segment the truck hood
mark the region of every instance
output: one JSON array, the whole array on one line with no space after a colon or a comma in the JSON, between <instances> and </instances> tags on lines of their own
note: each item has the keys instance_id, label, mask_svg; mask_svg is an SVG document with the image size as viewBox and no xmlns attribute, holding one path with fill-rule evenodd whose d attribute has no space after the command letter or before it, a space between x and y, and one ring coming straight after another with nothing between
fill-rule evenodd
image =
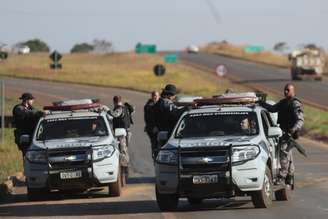
<instances>
[{"instance_id":1,"label":"truck hood","mask_svg":"<svg viewBox=\"0 0 328 219\"><path fill-rule=\"evenodd\" d=\"M180 146L181 148L194 147L213 147L217 146L217 147L221 146L238 145L246 145L253 144L257 142L257 136L222 136L224 137L206 138L196 138L180 139L176 139L169 141L169 144L173 146Z\"/></svg>"},{"instance_id":2,"label":"truck hood","mask_svg":"<svg viewBox=\"0 0 328 219\"><path fill-rule=\"evenodd\" d=\"M50 149L67 148L86 147L92 146L96 145L109 144L111 143L113 139L111 137L109 140L108 136L102 137L98 136L96 137L79 138L69 139L62 139L50 140L42 142L38 142L34 144L33 145L33 146L45 149Z\"/></svg>"}]
</instances>

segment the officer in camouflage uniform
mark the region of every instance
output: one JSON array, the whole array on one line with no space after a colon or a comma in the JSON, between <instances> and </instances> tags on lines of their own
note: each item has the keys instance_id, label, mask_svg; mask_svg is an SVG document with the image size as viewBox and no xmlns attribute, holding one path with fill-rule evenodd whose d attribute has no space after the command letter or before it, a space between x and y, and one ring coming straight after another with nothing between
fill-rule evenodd
<instances>
[{"instance_id":1,"label":"officer in camouflage uniform","mask_svg":"<svg viewBox=\"0 0 328 219\"><path fill-rule=\"evenodd\" d=\"M304 117L303 113L302 104L295 96L295 87L289 83L285 85L284 94L285 98L281 100L274 105L272 105L265 103L260 104L269 111L272 112L278 112L278 123L284 134L280 141L280 151L281 149L280 158L280 162L281 166L280 175L281 179L287 184L291 184L293 177L295 169L293 162L292 152L291 148L286 140L285 136L288 135L295 139L297 139L300 132L304 124Z\"/></svg>"},{"instance_id":2,"label":"officer in camouflage uniform","mask_svg":"<svg viewBox=\"0 0 328 219\"><path fill-rule=\"evenodd\" d=\"M121 158L121 163L123 166L127 166L129 162L129 159L128 148L132 134L130 128L133 123L132 116L133 111L134 113L134 107L128 103L127 102L123 103L122 101L122 97L117 95L113 97L114 109L107 112L113 117L113 128L114 130L118 128L123 128L127 131L127 136L125 137L119 137L120 147L120 151L122 155Z\"/></svg>"}]
</instances>

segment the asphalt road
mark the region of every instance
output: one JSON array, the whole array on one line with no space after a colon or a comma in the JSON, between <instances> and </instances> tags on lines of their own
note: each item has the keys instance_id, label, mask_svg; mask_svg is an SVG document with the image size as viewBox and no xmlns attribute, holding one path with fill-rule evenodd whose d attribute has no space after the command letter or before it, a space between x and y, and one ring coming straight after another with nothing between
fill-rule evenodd
<instances>
[{"instance_id":1,"label":"asphalt road","mask_svg":"<svg viewBox=\"0 0 328 219\"><path fill-rule=\"evenodd\" d=\"M127 187L125 188L121 197L117 198L106 197L106 191L96 191L80 195L69 195L55 194L45 201L28 202L26 198L26 188L22 185L15 189L15 194L8 200L0 205L0 218L19 218L24 217L37 218L60 218L64 217L79 218L178 218L244 218L287 218L294 219L305 218L328 219L328 146L304 139L300 141L308 150L309 158L305 159L296 154L296 190L291 201L285 202L274 202L273 207L269 209L255 209L248 198L233 200L208 200L197 208L190 207L185 199L181 201L177 212L171 212L163 213L159 211L155 200L153 179L154 173L153 165L150 156L150 149L149 142L143 131L143 106L148 96L147 94L124 90L58 83L17 79L6 79L6 92L8 96L18 97L24 91L30 91L36 96L38 103L47 104L54 100L73 98L84 98L93 97L102 99L104 103L110 104L113 95L120 94L136 106L135 125L133 129L132 143L129 151L131 158L130 174Z\"/></svg>"},{"instance_id":2,"label":"asphalt road","mask_svg":"<svg viewBox=\"0 0 328 219\"><path fill-rule=\"evenodd\" d=\"M180 57L182 60L197 66L204 67L209 70L215 72L216 67L220 64L224 64L228 69L227 77L241 84L255 87L264 90L272 91L278 94L282 95L284 85L289 82L291 82L290 70L262 64L259 64L242 60L234 59L222 56L211 54L205 54L201 53L197 54L179 53ZM326 81L302 80L304 81L293 81L296 88L297 96L303 101L326 110L328 110L328 82Z\"/></svg>"}]
</instances>

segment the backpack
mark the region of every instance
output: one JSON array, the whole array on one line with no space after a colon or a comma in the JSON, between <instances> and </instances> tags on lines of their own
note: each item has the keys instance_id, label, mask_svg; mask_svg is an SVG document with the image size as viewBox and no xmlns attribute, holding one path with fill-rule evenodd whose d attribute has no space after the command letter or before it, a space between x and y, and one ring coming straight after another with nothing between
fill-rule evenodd
<instances>
[{"instance_id":1,"label":"backpack","mask_svg":"<svg viewBox=\"0 0 328 219\"><path fill-rule=\"evenodd\" d=\"M124 105L127 110L126 110L128 113L127 117L128 116L130 120L131 125L132 124L134 124L133 120L132 115L135 111L134 106L133 106L130 104L126 102L125 101Z\"/></svg>"}]
</instances>

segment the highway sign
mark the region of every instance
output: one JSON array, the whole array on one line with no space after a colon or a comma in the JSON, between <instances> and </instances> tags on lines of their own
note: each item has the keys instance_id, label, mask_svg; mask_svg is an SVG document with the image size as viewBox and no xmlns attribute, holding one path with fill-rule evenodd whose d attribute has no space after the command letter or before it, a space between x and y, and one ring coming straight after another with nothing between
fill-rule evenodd
<instances>
[{"instance_id":1,"label":"highway sign","mask_svg":"<svg viewBox=\"0 0 328 219\"><path fill-rule=\"evenodd\" d=\"M217 66L216 69L216 74L220 77L221 77L225 76L228 72L228 70L226 66L222 64L221 64Z\"/></svg>"},{"instance_id":2,"label":"highway sign","mask_svg":"<svg viewBox=\"0 0 328 219\"><path fill-rule=\"evenodd\" d=\"M178 60L178 56L175 54L166 54L164 57L165 64L166 63L176 63Z\"/></svg>"},{"instance_id":3,"label":"highway sign","mask_svg":"<svg viewBox=\"0 0 328 219\"><path fill-rule=\"evenodd\" d=\"M50 64L50 68L53 69L60 69L62 68L62 64L59 63L59 61L62 57L62 56L59 52L55 50L55 51L51 53L49 57L53 62L54 63Z\"/></svg>"},{"instance_id":4,"label":"highway sign","mask_svg":"<svg viewBox=\"0 0 328 219\"><path fill-rule=\"evenodd\" d=\"M153 71L156 76L162 76L164 75L166 71L165 66L161 64L158 64L154 66Z\"/></svg>"},{"instance_id":5,"label":"highway sign","mask_svg":"<svg viewBox=\"0 0 328 219\"><path fill-rule=\"evenodd\" d=\"M244 51L247 53L259 53L263 51L264 51L264 47L263 46L249 45L244 47Z\"/></svg>"},{"instance_id":6,"label":"highway sign","mask_svg":"<svg viewBox=\"0 0 328 219\"><path fill-rule=\"evenodd\" d=\"M148 53L153 54L157 52L156 45L152 44L144 44L138 43L135 48L135 53L139 54L144 53Z\"/></svg>"}]
</instances>

